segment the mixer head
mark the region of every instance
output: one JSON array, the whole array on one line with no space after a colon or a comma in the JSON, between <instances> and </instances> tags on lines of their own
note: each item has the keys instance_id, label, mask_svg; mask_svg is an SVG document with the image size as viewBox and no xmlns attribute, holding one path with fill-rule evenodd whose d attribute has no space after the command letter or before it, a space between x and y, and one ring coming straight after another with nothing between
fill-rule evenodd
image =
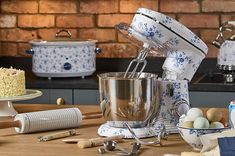
<instances>
[{"instance_id":1,"label":"mixer head","mask_svg":"<svg viewBox=\"0 0 235 156\"><path fill-rule=\"evenodd\" d=\"M126 23L120 23L116 25L115 24L115 28L118 32L120 34L131 43L140 49L147 48L149 53L150 53L154 56L166 56L166 52L169 47L170 46L166 43L161 43L161 41L159 40L154 40L150 37L152 36L146 36L140 32L134 29L129 25Z\"/></svg>"},{"instance_id":2,"label":"mixer head","mask_svg":"<svg viewBox=\"0 0 235 156\"><path fill-rule=\"evenodd\" d=\"M149 9L143 8L139 8L136 12L130 25L123 23L116 25L116 29L126 38L132 43L142 49L147 47L147 51L151 52L157 56L166 56L166 59L163 65L163 69L166 76L165 80L166 79L171 80L181 80L186 79L190 81L204 57L207 55L208 48L204 42L191 31L183 25L170 17L155 11ZM144 57L140 59L145 59Z\"/></svg>"}]
</instances>

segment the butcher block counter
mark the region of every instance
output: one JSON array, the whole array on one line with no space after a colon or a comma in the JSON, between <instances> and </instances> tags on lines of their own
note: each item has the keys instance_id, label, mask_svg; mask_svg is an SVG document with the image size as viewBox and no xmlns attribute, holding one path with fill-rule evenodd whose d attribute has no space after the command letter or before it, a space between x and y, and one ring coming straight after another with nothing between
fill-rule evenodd
<instances>
[{"instance_id":1,"label":"butcher block counter","mask_svg":"<svg viewBox=\"0 0 235 156\"><path fill-rule=\"evenodd\" d=\"M95 147L83 149L78 148L76 144L69 144L62 142L62 139L53 140L45 142L39 142L37 138L44 135L65 131L66 130L61 130L28 134L16 134L14 128L9 128L5 129L0 129L0 155L3 156L80 156L109 155L113 155L113 152L104 154L98 154L97 151L98 147ZM169 136L167 140L163 140L163 147L157 146L146 146L142 145L140 155L146 155L150 156L153 155L157 156L172 154L180 155L181 152L186 151L192 151L192 148L185 142L182 139L178 134L174 134ZM81 111L83 113L98 111L100 107L96 106L70 105L65 105L57 106L59 105L31 104L15 104L14 107L19 113L35 111L64 108L67 107L78 107ZM101 117L100 119L94 119L84 120L79 128L76 129L79 135L68 137L66 138L83 138L87 139L94 138L98 137L97 130L100 125L105 122ZM133 139L125 139L124 143L120 143L120 146L130 149ZM0 117L1 121L9 121L13 119L9 117Z\"/></svg>"}]
</instances>

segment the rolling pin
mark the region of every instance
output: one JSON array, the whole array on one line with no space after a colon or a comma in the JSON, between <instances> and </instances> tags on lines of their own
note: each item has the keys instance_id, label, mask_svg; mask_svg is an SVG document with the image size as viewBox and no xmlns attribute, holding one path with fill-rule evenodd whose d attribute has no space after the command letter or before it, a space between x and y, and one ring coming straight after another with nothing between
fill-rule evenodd
<instances>
[{"instance_id":1,"label":"rolling pin","mask_svg":"<svg viewBox=\"0 0 235 156\"><path fill-rule=\"evenodd\" d=\"M43 131L54 130L72 128L76 128L80 126L82 120L85 119L90 119L101 118L102 114L99 112L95 112L83 114L81 112L78 108L67 108L65 109L60 109L52 110L42 111L27 113L17 114L14 119L14 121L8 122L0 122L0 129L6 128L15 127L15 131L18 133L29 133Z\"/></svg>"}]
</instances>

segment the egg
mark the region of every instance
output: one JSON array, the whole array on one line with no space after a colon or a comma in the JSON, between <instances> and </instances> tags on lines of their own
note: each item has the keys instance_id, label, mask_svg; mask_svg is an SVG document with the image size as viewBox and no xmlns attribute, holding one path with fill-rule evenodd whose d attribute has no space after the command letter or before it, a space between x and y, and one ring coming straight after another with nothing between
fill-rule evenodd
<instances>
[{"instance_id":1,"label":"egg","mask_svg":"<svg viewBox=\"0 0 235 156\"><path fill-rule=\"evenodd\" d=\"M220 122L212 122L209 127L210 128L224 128L224 125Z\"/></svg>"},{"instance_id":2,"label":"egg","mask_svg":"<svg viewBox=\"0 0 235 156\"><path fill-rule=\"evenodd\" d=\"M187 122L183 122L180 127L187 128L193 128L193 122L191 121L185 121Z\"/></svg>"},{"instance_id":3,"label":"egg","mask_svg":"<svg viewBox=\"0 0 235 156\"><path fill-rule=\"evenodd\" d=\"M211 122L221 121L221 120L223 116L222 112L217 108L211 108L207 110L206 115L207 119Z\"/></svg>"},{"instance_id":4,"label":"egg","mask_svg":"<svg viewBox=\"0 0 235 156\"><path fill-rule=\"evenodd\" d=\"M206 118L202 117L197 117L199 118L196 118L193 124L193 127L197 129L199 129L206 128L204 129L209 128L209 122Z\"/></svg>"},{"instance_id":5,"label":"egg","mask_svg":"<svg viewBox=\"0 0 235 156\"><path fill-rule=\"evenodd\" d=\"M204 116L203 115L203 113L201 109L197 108L192 108L188 110L187 115L187 119L190 121L194 121L196 118Z\"/></svg>"},{"instance_id":6,"label":"egg","mask_svg":"<svg viewBox=\"0 0 235 156\"><path fill-rule=\"evenodd\" d=\"M223 117L222 118L220 122L226 127L228 127L228 119Z\"/></svg>"}]
</instances>

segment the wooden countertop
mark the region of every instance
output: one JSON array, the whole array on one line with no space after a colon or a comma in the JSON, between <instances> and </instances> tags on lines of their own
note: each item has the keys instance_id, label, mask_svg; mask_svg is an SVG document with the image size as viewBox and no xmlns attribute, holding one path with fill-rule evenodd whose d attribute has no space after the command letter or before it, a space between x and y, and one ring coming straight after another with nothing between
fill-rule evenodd
<instances>
[{"instance_id":1,"label":"wooden countertop","mask_svg":"<svg viewBox=\"0 0 235 156\"><path fill-rule=\"evenodd\" d=\"M0 129L0 155L3 156L66 156L64 155L73 156L87 156L102 155L97 153L98 147L83 149L78 148L76 144L68 144L61 142L62 139L54 140L46 142L38 142L37 138L40 136L57 132L65 130L45 132L29 134L16 134L13 128L6 129ZM140 155L147 155L149 156L156 155L160 156L166 154L175 154L180 155L181 152L186 151L192 151L192 148L185 142L182 139L178 134L170 135L166 141L163 141L163 147L157 146L146 146L142 145ZM68 107L79 107L82 113L90 112L99 110L99 106L88 106L68 105L64 106L32 104L16 104L15 109L19 112L26 112L43 110L50 109L54 109ZM88 120L84 120L81 125L77 130L80 134L69 138L87 138L98 137L97 130L100 125L105 122L103 119L92 119ZM132 139L126 139L124 143L120 143L120 145L129 149L131 142L135 141ZM12 119L5 117L0 118L1 121L12 120ZM103 154L104 156L108 155L112 155L113 153Z\"/></svg>"}]
</instances>

